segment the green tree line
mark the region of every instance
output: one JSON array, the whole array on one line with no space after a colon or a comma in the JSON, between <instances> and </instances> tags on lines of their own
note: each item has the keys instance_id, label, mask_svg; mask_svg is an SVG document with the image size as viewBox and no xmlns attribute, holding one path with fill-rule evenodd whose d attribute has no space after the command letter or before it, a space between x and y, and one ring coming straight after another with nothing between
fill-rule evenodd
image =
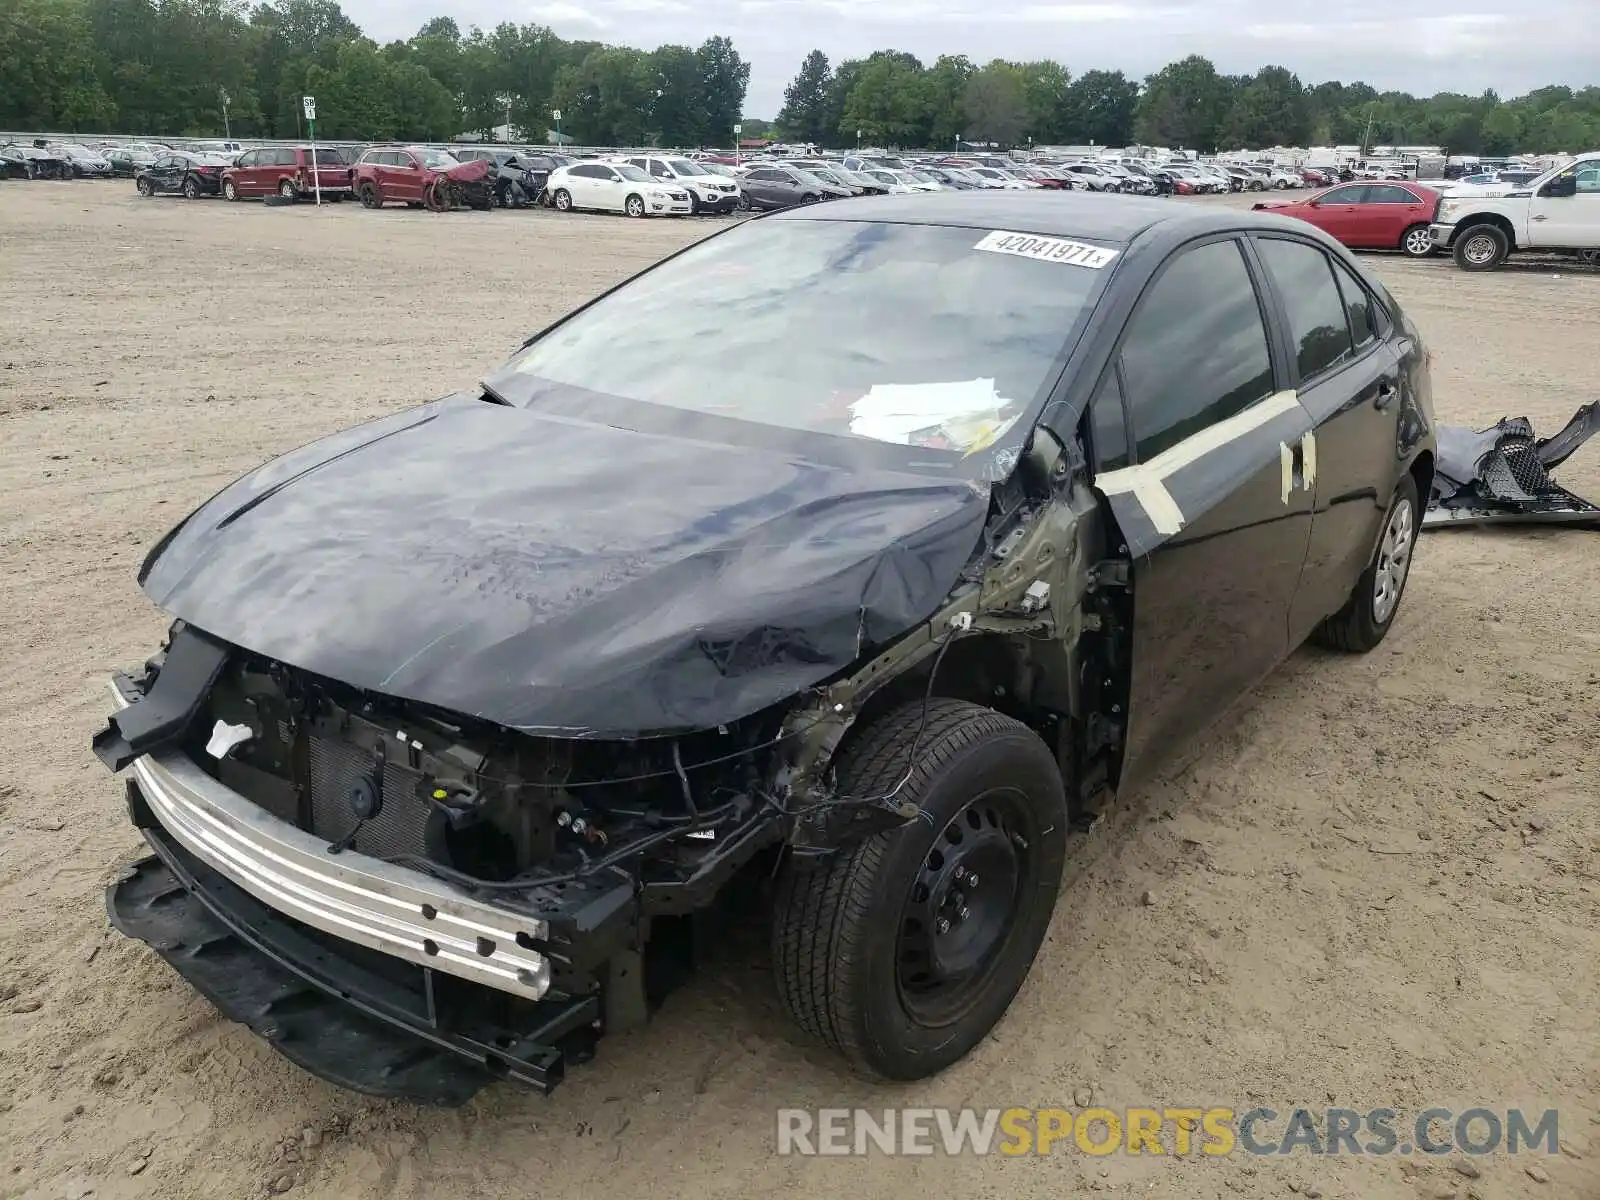
<instances>
[{"instance_id":1,"label":"green tree line","mask_svg":"<svg viewBox=\"0 0 1600 1200\"><path fill-rule=\"evenodd\" d=\"M1136 82L1115 71L1091 70L1075 77L1057 61L995 61L979 66L964 56L943 56L927 67L910 53L885 49L832 67L823 51L812 50L787 90L776 124L781 136L827 145L868 144L909 148L953 146L958 139L1006 145L1037 144L1156 145L1205 151L1317 145L1440 145L1453 155L1576 152L1600 147L1600 87L1546 87L1506 101L1491 90L1475 97L1451 92L1424 97L1334 81L1310 85L1282 66L1266 66L1252 75L1222 75L1208 59L1192 55Z\"/></svg>"},{"instance_id":2,"label":"green tree line","mask_svg":"<svg viewBox=\"0 0 1600 1200\"><path fill-rule=\"evenodd\" d=\"M318 96L319 130L328 137L440 139L509 122L537 140L558 108L563 132L586 144L728 145L743 107L750 70L728 38L712 37L697 47L665 44L652 51L560 38L544 25L503 23L488 31L435 17L409 39L381 45L365 36L332 0L0 0L0 128L213 136L228 123L235 136L301 136L301 94ZM789 87L776 127L781 135L831 145L953 146L959 138L1002 144L1157 144L1205 151L1313 144L1430 144L1458 153L1573 152L1600 146L1600 88L1544 87L1516 99L1448 93L1423 98L1335 81L1308 85L1283 66L1266 66L1252 75L1223 75L1203 57L1191 56L1139 81L1117 71L1089 70L1076 75L1055 61L975 63L963 55L944 55L928 66L909 53L887 49L834 65L814 49ZM746 137L766 123L744 119Z\"/></svg>"},{"instance_id":3,"label":"green tree line","mask_svg":"<svg viewBox=\"0 0 1600 1200\"><path fill-rule=\"evenodd\" d=\"M669 45L650 51L561 39L544 25L503 23L490 30L462 30L450 18L429 19L411 39L380 45L365 36L334 0L277 0L253 5L237 0L0 0L0 128L216 137L228 126L235 137L303 137L301 95L317 96L319 134L332 138L436 140L509 122L541 141L554 109L562 110L561 131L584 143L693 145L729 141L743 105L749 70L728 38L712 37L696 48Z\"/></svg>"}]
</instances>

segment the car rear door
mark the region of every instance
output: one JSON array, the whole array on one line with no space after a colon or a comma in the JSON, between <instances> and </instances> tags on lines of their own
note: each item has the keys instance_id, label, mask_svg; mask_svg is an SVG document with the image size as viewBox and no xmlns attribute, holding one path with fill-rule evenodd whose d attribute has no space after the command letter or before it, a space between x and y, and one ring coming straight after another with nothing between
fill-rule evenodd
<instances>
[{"instance_id":1,"label":"car rear door","mask_svg":"<svg viewBox=\"0 0 1600 1200\"><path fill-rule=\"evenodd\" d=\"M1117 410L1123 414L1127 464L1100 455L1095 482L1110 506L1132 565L1133 632L1122 786L1131 788L1150 774L1182 738L1208 723L1287 655L1290 613L1311 529L1311 494L1292 472L1288 449L1312 424L1287 384L1286 365L1270 328L1269 294L1259 285L1260 265L1241 236L1227 234L1190 243L1174 252L1143 291L1093 403L1096 425L1115 428Z\"/></svg>"},{"instance_id":2,"label":"car rear door","mask_svg":"<svg viewBox=\"0 0 1600 1200\"><path fill-rule=\"evenodd\" d=\"M1419 350L1400 337L1376 296L1339 257L1308 240L1257 234L1253 243L1266 272L1285 337L1283 348L1300 401L1316 424L1291 450L1293 464L1312 492L1314 514L1305 565L1290 617L1290 646L1302 642L1321 620L1340 610L1368 563L1400 472L1400 417L1414 399L1403 395L1402 356Z\"/></svg>"},{"instance_id":3,"label":"car rear door","mask_svg":"<svg viewBox=\"0 0 1600 1200\"><path fill-rule=\"evenodd\" d=\"M1433 218L1433 204L1424 202L1415 192L1397 184L1375 184L1367 187L1364 201L1360 207L1356 219L1361 245L1372 248L1392 249L1397 248L1406 229L1414 225L1428 225Z\"/></svg>"}]
</instances>

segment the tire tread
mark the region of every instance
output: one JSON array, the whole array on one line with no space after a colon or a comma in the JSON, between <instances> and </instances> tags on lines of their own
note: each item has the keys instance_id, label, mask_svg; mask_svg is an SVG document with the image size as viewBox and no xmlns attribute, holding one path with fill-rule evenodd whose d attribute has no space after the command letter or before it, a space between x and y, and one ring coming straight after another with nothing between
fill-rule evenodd
<instances>
[{"instance_id":1,"label":"tire tread","mask_svg":"<svg viewBox=\"0 0 1600 1200\"><path fill-rule=\"evenodd\" d=\"M859 1068L871 1071L870 1060L844 1002L866 953L862 941L873 930L868 918L873 885L889 847L889 835L879 834L817 866L786 870L780 882L773 924L773 967L780 999L793 1020L804 1031L843 1055ZM923 703L918 701L892 711L872 724L841 758L839 786L846 794L887 794L906 774L906 761L923 720ZM915 792L953 759L984 738L1015 731L1035 736L1025 725L991 709L965 701L937 697L929 702L917 759L903 787Z\"/></svg>"}]
</instances>

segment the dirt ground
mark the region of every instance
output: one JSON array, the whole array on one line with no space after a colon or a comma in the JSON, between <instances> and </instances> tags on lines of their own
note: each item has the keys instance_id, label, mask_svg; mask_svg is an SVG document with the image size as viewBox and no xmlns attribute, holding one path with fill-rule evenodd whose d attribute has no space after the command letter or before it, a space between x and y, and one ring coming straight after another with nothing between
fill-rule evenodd
<instances>
[{"instance_id":1,"label":"dirt ground","mask_svg":"<svg viewBox=\"0 0 1600 1200\"><path fill-rule=\"evenodd\" d=\"M282 1191L311 1198L740 1197L771 1193L1041 1198L1104 1192L1168 1198L1304 1196L1334 1198L1600 1196L1600 780L1600 533L1526 531L1425 534L1396 630L1365 659L1302 651L1196 744L1189 760L1077 843L1049 940L1010 1016L968 1061L918 1087L863 1084L791 1033L778 1011L759 946L732 948L640 1033L612 1038L550 1098L495 1086L462 1111L430 1112L345 1094L304 1075L240 1027L224 1022L148 950L108 931L102 889L139 847L116 782L88 752L105 710L104 677L153 649L165 624L133 582L144 549L197 502L268 456L360 419L467 386L546 320L706 231L706 223L512 213L450 215L138 199L129 183L0 184L0 904L0 1197L230 1200ZM1419 1157L1092 1157L807 1159L775 1155L775 1109L792 1106L1070 1105L1087 1092L1106 1105L1322 1106L1559 1109L1564 1155L1479 1160L1479 1179ZM1596 393L1600 274L1550 266L1468 277L1446 263L1372 259L1431 342L1440 417L1473 424L1525 413L1547 434ZM1587 447L1563 475L1570 487L1600 496L1600 446Z\"/></svg>"}]
</instances>

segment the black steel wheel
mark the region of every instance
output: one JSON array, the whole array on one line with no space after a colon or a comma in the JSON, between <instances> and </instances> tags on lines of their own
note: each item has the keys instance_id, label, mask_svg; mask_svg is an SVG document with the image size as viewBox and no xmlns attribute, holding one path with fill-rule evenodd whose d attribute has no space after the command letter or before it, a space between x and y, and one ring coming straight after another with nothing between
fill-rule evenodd
<instances>
[{"instance_id":1,"label":"black steel wheel","mask_svg":"<svg viewBox=\"0 0 1600 1200\"><path fill-rule=\"evenodd\" d=\"M836 772L841 796L891 796L916 805L921 817L819 861L791 860L780 880L773 925L773 961L780 997L797 1024L868 1074L902 1080L924 1078L959 1060L999 1022L1028 973L1049 923L1060 884L1067 822L1065 792L1055 756L1035 732L1009 717L965 700L937 699L892 710L868 725L842 753Z\"/></svg>"}]
</instances>

